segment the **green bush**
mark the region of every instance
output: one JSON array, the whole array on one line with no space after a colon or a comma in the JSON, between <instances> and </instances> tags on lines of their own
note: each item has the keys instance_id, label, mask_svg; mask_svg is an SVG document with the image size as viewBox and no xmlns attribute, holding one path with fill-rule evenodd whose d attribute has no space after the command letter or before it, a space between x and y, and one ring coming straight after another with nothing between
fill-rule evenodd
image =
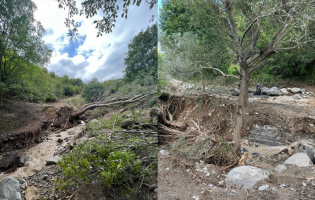
<instances>
[{"instance_id":1,"label":"green bush","mask_svg":"<svg viewBox=\"0 0 315 200\"><path fill-rule=\"evenodd\" d=\"M91 101L96 100L99 95L102 91L104 87L103 87L102 83L96 82L92 82L88 84L83 88L82 93L82 97L86 99L86 101L90 102Z\"/></svg>"}]
</instances>

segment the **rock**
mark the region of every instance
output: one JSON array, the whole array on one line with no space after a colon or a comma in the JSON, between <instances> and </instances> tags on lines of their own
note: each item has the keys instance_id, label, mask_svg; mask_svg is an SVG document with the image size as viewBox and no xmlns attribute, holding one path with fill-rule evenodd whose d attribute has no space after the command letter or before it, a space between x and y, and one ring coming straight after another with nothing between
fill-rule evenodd
<instances>
[{"instance_id":1,"label":"rock","mask_svg":"<svg viewBox=\"0 0 315 200\"><path fill-rule=\"evenodd\" d=\"M258 190L260 191L267 190L269 187L269 185L263 185L259 187Z\"/></svg>"},{"instance_id":2,"label":"rock","mask_svg":"<svg viewBox=\"0 0 315 200\"><path fill-rule=\"evenodd\" d=\"M266 87L263 87L261 90L261 94L266 94L267 96L267 91L270 89Z\"/></svg>"},{"instance_id":3,"label":"rock","mask_svg":"<svg viewBox=\"0 0 315 200\"><path fill-rule=\"evenodd\" d=\"M268 90L267 91L267 95L270 96L278 96L280 93L279 89L277 87L273 87Z\"/></svg>"},{"instance_id":4,"label":"rock","mask_svg":"<svg viewBox=\"0 0 315 200\"><path fill-rule=\"evenodd\" d=\"M38 137L34 140L38 143L39 143L43 140L39 137Z\"/></svg>"},{"instance_id":5,"label":"rock","mask_svg":"<svg viewBox=\"0 0 315 200\"><path fill-rule=\"evenodd\" d=\"M280 88L280 92L284 95L290 94L289 93L286 88L282 88L281 90Z\"/></svg>"},{"instance_id":6,"label":"rock","mask_svg":"<svg viewBox=\"0 0 315 200\"><path fill-rule=\"evenodd\" d=\"M305 89L303 87L301 90L302 95L303 94L305 94Z\"/></svg>"},{"instance_id":7,"label":"rock","mask_svg":"<svg viewBox=\"0 0 315 200\"><path fill-rule=\"evenodd\" d=\"M23 167L24 166L26 162L25 163L26 157L25 155L20 155L18 158L18 167Z\"/></svg>"},{"instance_id":8,"label":"rock","mask_svg":"<svg viewBox=\"0 0 315 200\"><path fill-rule=\"evenodd\" d=\"M303 142L304 143L298 143L295 147L294 153L306 153L314 164L315 160L314 155L315 150L313 146L311 144Z\"/></svg>"},{"instance_id":9,"label":"rock","mask_svg":"<svg viewBox=\"0 0 315 200\"><path fill-rule=\"evenodd\" d=\"M231 93L230 94L233 96L239 96L239 91L237 90L233 90L229 92Z\"/></svg>"},{"instance_id":10,"label":"rock","mask_svg":"<svg viewBox=\"0 0 315 200\"><path fill-rule=\"evenodd\" d=\"M46 159L46 165L57 164L57 163L61 158L57 156L54 156L54 157Z\"/></svg>"},{"instance_id":11,"label":"rock","mask_svg":"<svg viewBox=\"0 0 315 200\"><path fill-rule=\"evenodd\" d=\"M21 185L22 185L27 182L23 179L19 179L21 180L18 180Z\"/></svg>"},{"instance_id":12,"label":"rock","mask_svg":"<svg viewBox=\"0 0 315 200\"><path fill-rule=\"evenodd\" d=\"M275 169L276 174L277 173L281 173L285 171L286 169L287 171L287 167L284 165L277 165Z\"/></svg>"},{"instance_id":13,"label":"rock","mask_svg":"<svg viewBox=\"0 0 315 200\"><path fill-rule=\"evenodd\" d=\"M299 167L306 167L313 166L313 163L309 157L306 153L298 153L294 154L290 157L283 163L286 165L295 165Z\"/></svg>"},{"instance_id":14,"label":"rock","mask_svg":"<svg viewBox=\"0 0 315 200\"><path fill-rule=\"evenodd\" d=\"M20 192L20 185L19 181L11 177L6 177L0 181L0 199L3 200L22 200Z\"/></svg>"},{"instance_id":15,"label":"rock","mask_svg":"<svg viewBox=\"0 0 315 200\"><path fill-rule=\"evenodd\" d=\"M254 152L253 154L252 152L252 156L254 156L252 157L259 156L259 153Z\"/></svg>"},{"instance_id":16,"label":"rock","mask_svg":"<svg viewBox=\"0 0 315 200\"><path fill-rule=\"evenodd\" d=\"M80 125L85 125L85 122L84 121L80 121Z\"/></svg>"},{"instance_id":17,"label":"rock","mask_svg":"<svg viewBox=\"0 0 315 200\"><path fill-rule=\"evenodd\" d=\"M241 189L252 189L255 184L260 181L268 178L270 173L269 171L254 167L250 166L241 166L233 169L227 174L225 182L227 187L228 186L232 187L235 183L235 185L237 189L243 188Z\"/></svg>"},{"instance_id":18,"label":"rock","mask_svg":"<svg viewBox=\"0 0 315 200\"><path fill-rule=\"evenodd\" d=\"M293 98L296 99L301 99L302 98L299 94L295 94Z\"/></svg>"},{"instance_id":19,"label":"rock","mask_svg":"<svg viewBox=\"0 0 315 200\"><path fill-rule=\"evenodd\" d=\"M64 142L63 141L63 139L62 138L58 138L57 142L60 143Z\"/></svg>"},{"instance_id":20,"label":"rock","mask_svg":"<svg viewBox=\"0 0 315 200\"><path fill-rule=\"evenodd\" d=\"M120 127L121 125L121 128L125 129L129 129L133 126L134 122L134 121L129 118L127 119L126 119L122 121Z\"/></svg>"},{"instance_id":21,"label":"rock","mask_svg":"<svg viewBox=\"0 0 315 200\"><path fill-rule=\"evenodd\" d=\"M99 123L99 120L95 119L94 119L89 122L90 123Z\"/></svg>"},{"instance_id":22,"label":"rock","mask_svg":"<svg viewBox=\"0 0 315 200\"><path fill-rule=\"evenodd\" d=\"M293 87L295 88L291 88L291 92L294 93L300 93L301 91L301 89L299 88Z\"/></svg>"},{"instance_id":23,"label":"rock","mask_svg":"<svg viewBox=\"0 0 315 200\"><path fill-rule=\"evenodd\" d=\"M12 167L15 165L17 157L17 153L15 152L10 152L1 159L0 160L0 169L6 170L7 168Z\"/></svg>"},{"instance_id":24,"label":"rock","mask_svg":"<svg viewBox=\"0 0 315 200\"><path fill-rule=\"evenodd\" d=\"M237 155L240 156L244 154L246 152L247 152L249 151L245 148L241 147L237 152Z\"/></svg>"},{"instance_id":25,"label":"rock","mask_svg":"<svg viewBox=\"0 0 315 200\"><path fill-rule=\"evenodd\" d=\"M32 186L28 188L25 192L25 199L27 200L31 200L38 199L39 195L37 195L38 189L36 187Z\"/></svg>"},{"instance_id":26,"label":"rock","mask_svg":"<svg viewBox=\"0 0 315 200\"><path fill-rule=\"evenodd\" d=\"M289 91L287 92L291 92L291 88L286 89Z\"/></svg>"},{"instance_id":27,"label":"rock","mask_svg":"<svg viewBox=\"0 0 315 200\"><path fill-rule=\"evenodd\" d=\"M168 150L160 150L159 152L163 155L167 155L170 154Z\"/></svg>"}]
</instances>

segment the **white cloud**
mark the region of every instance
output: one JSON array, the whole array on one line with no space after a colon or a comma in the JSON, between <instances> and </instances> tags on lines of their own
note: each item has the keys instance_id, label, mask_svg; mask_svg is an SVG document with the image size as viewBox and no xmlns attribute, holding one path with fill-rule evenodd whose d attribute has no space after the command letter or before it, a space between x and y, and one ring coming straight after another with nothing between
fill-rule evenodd
<instances>
[{"instance_id":1,"label":"white cloud","mask_svg":"<svg viewBox=\"0 0 315 200\"><path fill-rule=\"evenodd\" d=\"M143 2L139 7L135 6L131 6L129 10L128 19L119 17L116 23L112 33L97 37L97 30L93 21L100 18L101 14L89 19L84 16L75 16L75 21L81 21L83 25L78 29L81 37L78 43L74 43L66 36L68 31L64 24L65 19L67 16L67 10L59 9L57 0L34 0L39 9L35 12L36 19L40 21L46 30L48 30L46 34L43 38L53 51L51 62L48 68L51 71L55 71L59 76L67 75L70 77L80 78L86 82L96 77L100 80L106 80L113 77L118 78L123 76L125 54L128 50L128 45L131 39L141 31L141 29L145 30L149 26L154 25L149 21L154 14L157 17L157 8L155 7L149 11L149 4ZM71 50L74 46L78 49L75 53ZM122 10L122 6L120 6L120 11Z\"/></svg>"}]
</instances>

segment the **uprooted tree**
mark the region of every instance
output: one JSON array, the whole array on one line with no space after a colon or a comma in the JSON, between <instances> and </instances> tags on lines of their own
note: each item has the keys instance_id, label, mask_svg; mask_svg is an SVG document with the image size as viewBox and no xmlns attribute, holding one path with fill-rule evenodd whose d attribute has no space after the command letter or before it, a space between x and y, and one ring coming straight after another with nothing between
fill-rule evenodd
<instances>
[{"instance_id":1,"label":"uprooted tree","mask_svg":"<svg viewBox=\"0 0 315 200\"><path fill-rule=\"evenodd\" d=\"M292 1L274 0L253 1L245 0L239 0L235 1L227 0L214 1L198 0L199 1L185 0L187 6L193 7L198 10L206 10L213 15L213 20L208 22L208 26L213 28L219 37L229 48L233 53L234 59L238 66L235 67L236 72L240 81L240 94L238 100L238 107L236 127L233 134L234 150L237 151L241 145L241 136L244 130L243 123L244 125L245 108L248 102L248 87L249 75L254 71L262 68L269 58L278 52L284 51L288 51L303 47L314 48L315 37L310 33L314 26L315 14L315 2L307 0ZM227 74L205 62L199 61L204 64L205 68L209 68L218 71L226 77Z\"/></svg>"},{"instance_id":2,"label":"uprooted tree","mask_svg":"<svg viewBox=\"0 0 315 200\"><path fill-rule=\"evenodd\" d=\"M153 92L145 94L140 94L132 97L126 98L113 99L102 101L101 100L96 102L89 103L84 105L79 109L77 110L73 110L73 108L67 107L61 107L58 113L57 112L58 117L57 121L53 123L56 125L54 126L64 129L71 127L71 123L69 122L73 122L89 110L91 110L98 107L110 107L120 105L124 106L125 105L136 102L156 94L157 93L153 91Z\"/></svg>"}]
</instances>

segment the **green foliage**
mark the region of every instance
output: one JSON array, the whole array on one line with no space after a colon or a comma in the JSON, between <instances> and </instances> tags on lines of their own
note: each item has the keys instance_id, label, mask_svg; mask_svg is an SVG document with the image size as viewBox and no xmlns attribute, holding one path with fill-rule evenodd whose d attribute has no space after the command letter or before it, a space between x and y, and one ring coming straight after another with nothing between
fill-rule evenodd
<instances>
[{"instance_id":1,"label":"green foliage","mask_svg":"<svg viewBox=\"0 0 315 200\"><path fill-rule=\"evenodd\" d=\"M118 18L118 12L120 4L120 1L114 0L107 0L95 2L95 0L84 0L81 4L81 10L79 11L76 4L76 1L72 0L58 0L59 8L69 9L69 15L65 23L69 29L68 36L71 36L71 39L77 37L79 24L78 22L75 23L73 19L74 15L81 14L79 15L84 15L89 19L102 11L104 12L100 14L104 16L100 19L93 22L96 26L97 31L98 29L97 37L102 36L103 33L110 33L115 26L116 19ZM134 1L127 0L123 0L122 11L121 17L125 17L127 19L128 12L131 5L139 6L143 0L132 0ZM157 4L157 0L146 1L146 3L150 4L150 10Z\"/></svg>"},{"instance_id":2,"label":"green foliage","mask_svg":"<svg viewBox=\"0 0 315 200\"><path fill-rule=\"evenodd\" d=\"M96 80L92 81L85 86L82 91L82 97L86 99L86 101L90 102L94 100L94 101L98 99L99 95L101 95L101 93L104 87L102 83L101 83Z\"/></svg>"},{"instance_id":3,"label":"green foliage","mask_svg":"<svg viewBox=\"0 0 315 200\"><path fill-rule=\"evenodd\" d=\"M85 183L90 184L97 183L103 183L104 187L107 187L117 191L123 196L127 197L135 192L135 188L141 177L148 180L153 177L156 177L157 155L157 146L152 143L155 137L148 137L144 134L134 135L131 133L119 132L103 133L103 130L122 130L118 127L123 119L120 113L113 114L109 119L99 119L99 122L88 122L87 129L88 134L91 138L77 145L69 155L63 156L62 160L58 162L57 168L61 174L61 178L57 180L55 186L57 190L73 190L80 184ZM131 119L143 121L140 113L129 114Z\"/></svg>"},{"instance_id":4,"label":"green foliage","mask_svg":"<svg viewBox=\"0 0 315 200\"><path fill-rule=\"evenodd\" d=\"M128 51L127 56L125 59L125 65L126 65L124 78L127 82L131 83L136 79L140 79L146 81L142 84L147 84L151 85L156 83L157 75L158 58L157 53L158 34L157 29L157 24L155 24L150 27L148 27L146 31L142 31L137 35L133 38L132 42L128 46Z\"/></svg>"}]
</instances>

